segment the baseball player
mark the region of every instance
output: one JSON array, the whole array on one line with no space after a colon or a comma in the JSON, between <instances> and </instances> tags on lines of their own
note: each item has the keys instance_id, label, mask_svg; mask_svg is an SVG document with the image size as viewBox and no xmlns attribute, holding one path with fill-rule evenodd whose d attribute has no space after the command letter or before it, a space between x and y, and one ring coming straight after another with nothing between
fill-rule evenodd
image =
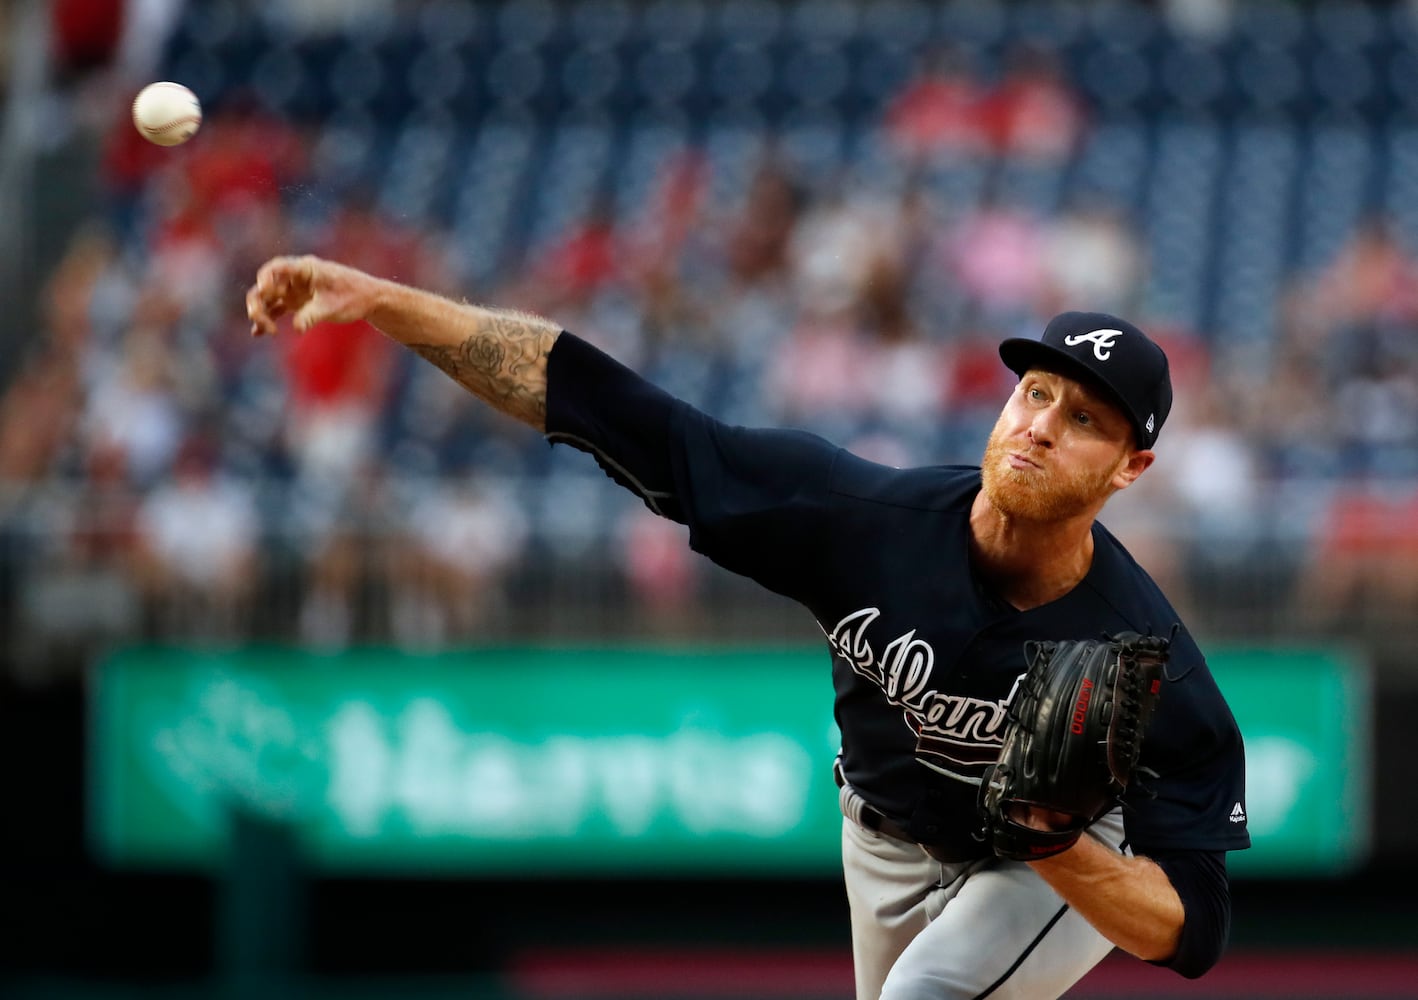
<instances>
[{"instance_id":1,"label":"baseball player","mask_svg":"<svg viewBox=\"0 0 1418 1000\"><path fill-rule=\"evenodd\" d=\"M589 452L613 480L636 493L656 513L688 525L694 550L805 605L821 627L830 650L841 751L835 765L843 814L842 846L859 999L1057 998L1115 947L1193 978L1209 970L1224 949L1231 914L1225 852L1247 848L1242 739L1201 653L1159 588L1096 519L1107 498L1145 473L1172 400L1169 370L1163 351L1131 323L1103 314L1066 313L1050 321L1041 338L1004 340L1000 356L1019 377L986 444L981 466L898 469L872 464L805 432L728 426L674 398L580 339L540 317L459 303L313 257L281 257L263 264L245 300L254 335L272 334L285 314L297 327L364 319L430 361L488 404L559 442ZM1113 807L1034 862L1000 857L979 803L1001 749L1031 642L1084 639L1122 631L1171 633L1170 659L1134 781ZM1009 807L1015 826L1055 837L1077 817L1029 803Z\"/></svg>"}]
</instances>

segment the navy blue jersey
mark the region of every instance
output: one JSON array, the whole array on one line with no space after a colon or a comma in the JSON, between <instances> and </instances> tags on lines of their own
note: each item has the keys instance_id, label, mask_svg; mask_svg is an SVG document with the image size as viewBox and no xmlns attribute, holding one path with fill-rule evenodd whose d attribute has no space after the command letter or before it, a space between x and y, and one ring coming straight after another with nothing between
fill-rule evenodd
<instances>
[{"instance_id":1,"label":"navy blue jersey","mask_svg":"<svg viewBox=\"0 0 1418 1000\"><path fill-rule=\"evenodd\" d=\"M1155 584L1102 525L1094 525L1094 558L1086 578L1062 599L1022 612L994 597L971 568L968 512L981 483L978 467L893 468L868 462L811 434L731 427L665 394L566 333L551 354L548 379L548 437L590 451L614 479L637 492L655 511L689 525L691 546L719 564L801 603L813 614L830 648L844 775L875 807L903 823L918 840L964 854L985 854L976 803L981 772L999 756L1009 695L1026 670L1026 640L1088 638L1123 630L1169 632L1180 619ZM1247 848L1242 741L1236 723L1189 632L1181 625L1173 643L1168 675L1139 763L1153 775L1134 785L1124 800L1128 839L1137 852L1222 851Z\"/></svg>"}]
</instances>

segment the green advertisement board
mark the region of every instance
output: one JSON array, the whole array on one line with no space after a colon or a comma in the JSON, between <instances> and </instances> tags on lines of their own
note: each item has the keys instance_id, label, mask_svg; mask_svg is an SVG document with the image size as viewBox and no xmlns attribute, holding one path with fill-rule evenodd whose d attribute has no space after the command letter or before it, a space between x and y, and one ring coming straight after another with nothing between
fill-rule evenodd
<instances>
[{"instance_id":1,"label":"green advertisement board","mask_svg":"<svg viewBox=\"0 0 1418 1000\"><path fill-rule=\"evenodd\" d=\"M289 649L210 651L134 648L102 664L93 684L90 785L92 840L101 857L114 864L200 869L221 863L235 811L291 827L311 865L336 872L577 873L698 873L829 874L838 866L840 823L830 765L837 746L827 654L822 649L753 650L518 648L425 655L370 648L330 656ZM1367 685L1361 672L1325 652L1240 651L1212 656L1212 666L1242 725L1248 747L1250 824L1256 848L1232 858L1238 872L1285 874L1339 872L1362 859L1368 843Z\"/></svg>"},{"instance_id":2,"label":"green advertisement board","mask_svg":"<svg viewBox=\"0 0 1418 1000\"><path fill-rule=\"evenodd\" d=\"M1232 707L1246 743L1248 827L1252 835L1253 849L1228 856L1233 871L1248 875L1305 876L1341 875L1364 862L1370 846L1372 693L1367 665L1337 649L1228 649L1208 656L1211 669Z\"/></svg>"}]
</instances>

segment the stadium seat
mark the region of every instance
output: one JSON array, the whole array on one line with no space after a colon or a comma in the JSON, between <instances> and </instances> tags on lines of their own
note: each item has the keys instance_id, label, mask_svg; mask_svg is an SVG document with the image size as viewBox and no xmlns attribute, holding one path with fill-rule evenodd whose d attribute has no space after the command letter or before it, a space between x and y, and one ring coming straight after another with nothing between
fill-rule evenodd
<instances>
[{"instance_id":1,"label":"stadium seat","mask_svg":"<svg viewBox=\"0 0 1418 1000\"><path fill-rule=\"evenodd\" d=\"M432 49L444 49L471 44L482 34L489 30L483 19L483 8L479 5L466 3L459 0L425 0L415 12L420 47Z\"/></svg>"},{"instance_id":2,"label":"stadium seat","mask_svg":"<svg viewBox=\"0 0 1418 1000\"><path fill-rule=\"evenodd\" d=\"M788 17L790 34L802 44L841 46L850 40L856 32L861 14L861 5L850 0L817 0L812 3L796 5Z\"/></svg>"},{"instance_id":3,"label":"stadium seat","mask_svg":"<svg viewBox=\"0 0 1418 1000\"><path fill-rule=\"evenodd\" d=\"M497 37L499 45L513 45L527 47L539 46L548 40L558 28L560 8L549 0L508 0L499 7L496 17Z\"/></svg>"},{"instance_id":4,"label":"stadium seat","mask_svg":"<svg viewBox=\"0 0 1418 1000\"><path fill-rule=\"evenodd\" d=\"M1350 127L1319 127L1311 132L1301 180L1300 198L1297 205L1299 233L1298 265L1305 270L1315 269L1332 257L1353 230L1368 202L1371 161L1370 146L1366 132Z\"/></svg>"},{"instance_id":5,"label":"stadium seat","mask_svg":"<svg viewBox=\"0 0 1418 1000\"><path fill-rule=\"evenodd\" d=\"M634 20L631 6L624 0L585 0L572 6L568 13L570 33L578 43L587 46L607 48L620 44L631 30Z\"/></svg>"},{"instance_id":6,"label":"stadium seat","mask_svg":"<svg viewBox=\"0 0 1418 1000\"><path fill-rule=\"evenodd\" d=\"M505 262L508 242L513 238L518 206L540 143L539 129L529 120L494 120L484 123L473 142L465 172L457 184L452 214L453 228L452 238L468 284L479 287L492 280Z\"/></svg>"},{"instance_id":7,"label":"stadium seat","mask_svg":"<svg viewBox=\"0 0 1418 1000\"><path fill-rule=\"evenodd\" d=\"M776 39L782 27L783 19L779 5L767 0L725 0L714 8L712 28L721 43L751 46L763 46Z\"/></svg>"},{"instance_id":8,"label":"stadium seat","mask_svg":"<svg viewBox=\"0 0 1418 1000\"><path fill-rule=\"evenodd\" d=\"M698 41L709 27L709 18L705 5L697 0L654 0L640 10L638 33L647 42L679 48L689 47Z\"/></svg>"},{"instance_id":9,"label":"stadium seat","mask_svg":"<svg viewBox=\"0 0 1418 1000\"><path fill-rule=\"evenodd\" d=\"M1206 329L1208 260L1213 249L1215 202L1224 160L1219 128L1213 122L1164 124L1159 130L1155 159L1147 194L1143 223L1151 264L1147 296L1150 314L1175 316L1180 323L1192 329Z\"/></svg>"}]
</instances>

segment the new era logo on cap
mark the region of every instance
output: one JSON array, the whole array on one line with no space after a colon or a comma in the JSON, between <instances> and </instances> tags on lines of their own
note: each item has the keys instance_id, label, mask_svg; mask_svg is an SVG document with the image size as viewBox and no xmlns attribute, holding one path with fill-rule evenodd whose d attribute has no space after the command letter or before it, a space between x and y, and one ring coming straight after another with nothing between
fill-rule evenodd
<instances>
[{"instance_id":1,"label":"new era logo on cap","mask_svg":"<svg viewBox=\"0 0 1418 1000\"><path fill-rule=\"evenodd\" d=\"M1065 312L1049 321L1040 339L1012 338L1004 341L998 349L1005 364L1020 377L1031 368L1040 367L1100 385L1130 418L1140 448L1151 448L1171 408L1172 394L1168 361L1162 349L1133 324L1106 313Z\"/></svg>"}]
</instances>

